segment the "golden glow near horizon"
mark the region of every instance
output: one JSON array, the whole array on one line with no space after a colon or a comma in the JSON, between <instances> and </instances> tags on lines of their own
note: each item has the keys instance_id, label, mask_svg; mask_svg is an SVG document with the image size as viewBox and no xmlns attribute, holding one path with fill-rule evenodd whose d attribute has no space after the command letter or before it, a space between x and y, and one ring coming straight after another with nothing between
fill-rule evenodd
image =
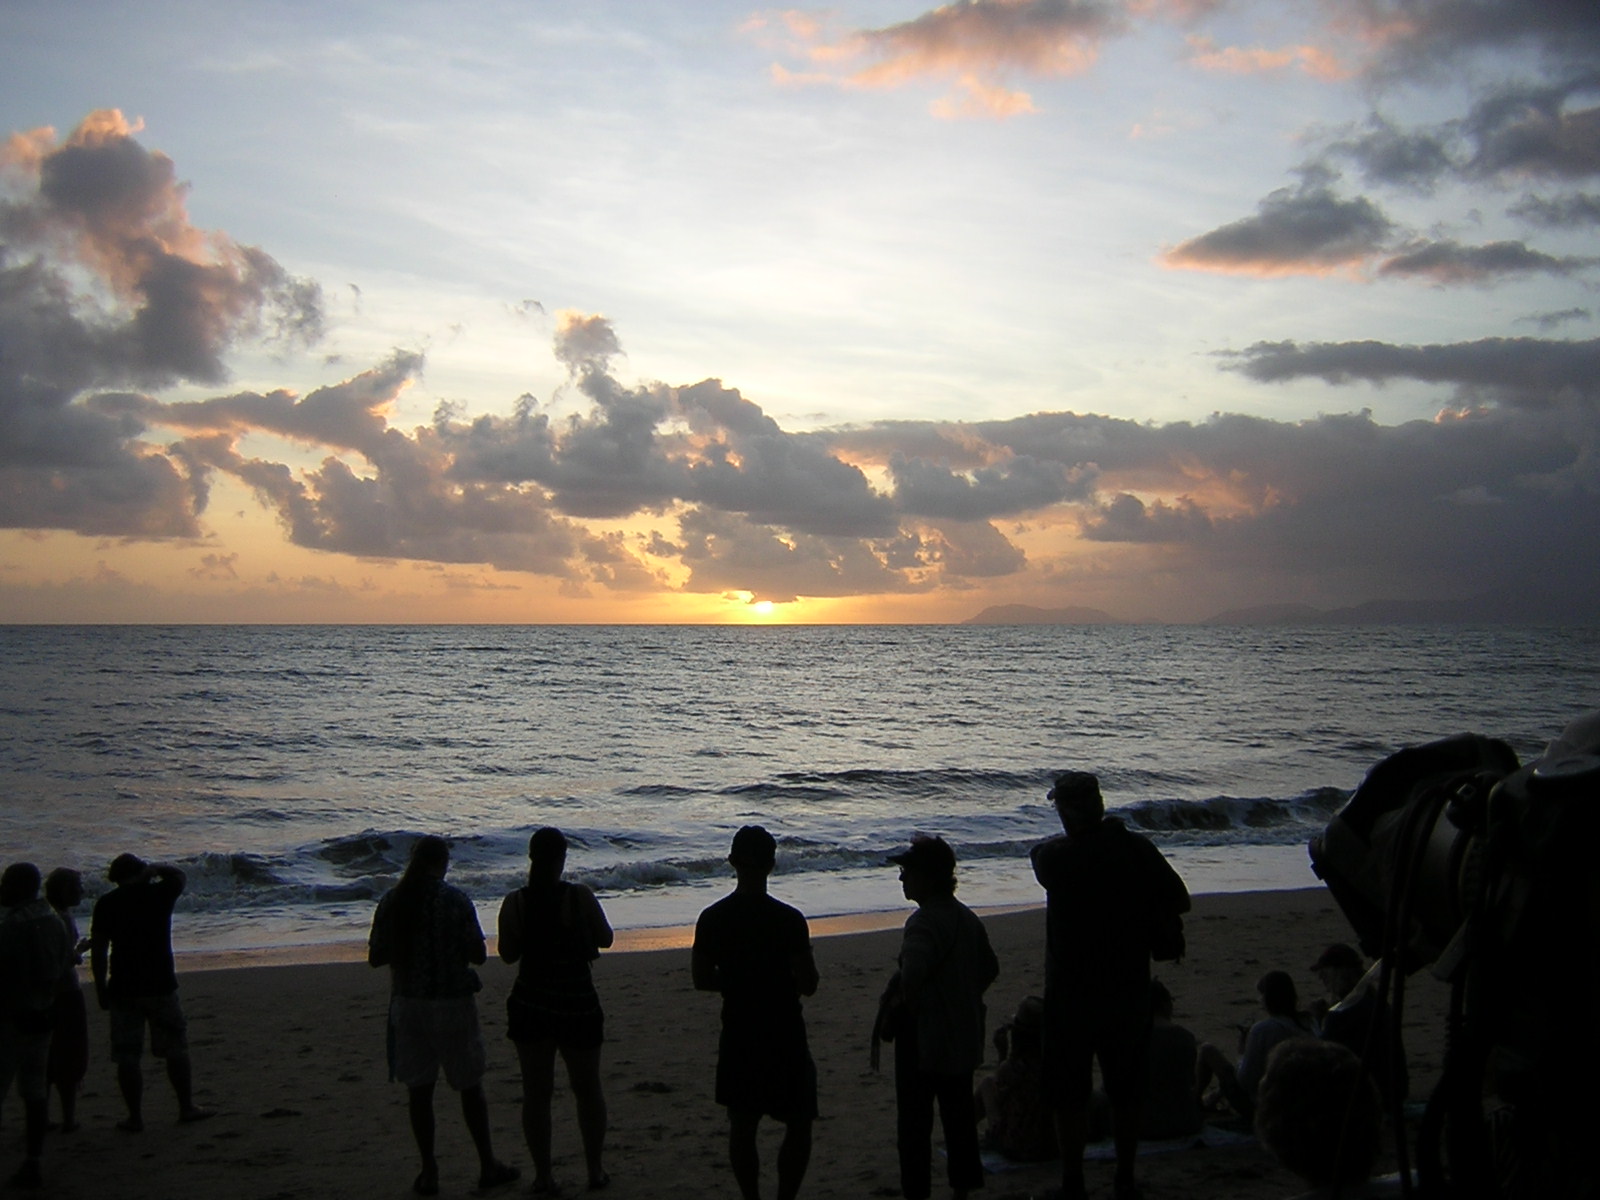
<instances>
[{"instance_id":1,"label":"golden glow near horizon","mask_svg":"<svg viewBox=\"0 0 1600 1200\"><path fill-rule=\"evenodd\" d=\"M1593 251L1600 164L1581 136L1599 118L1600 6L1409 0L1406 17L1246 0L1227 5L1126 4L1111 18L1046 0L841 5L755 15L729 0L658 9L549 0L510 22L425 1L383 10L332 0L294 15L173 0L153 10L99 11L91 37L70 6L0 6L0 204L8 215L0 308L0 621L388 621L762 624L961 621L992 605L1098 609L1125 620L1195 620L1249 605L1448 599L1484 592L1483 562L1557 597L1599 594L1597 493L1588 449L1600 440L1600 268Z\"/></svg>"}]
</instances>

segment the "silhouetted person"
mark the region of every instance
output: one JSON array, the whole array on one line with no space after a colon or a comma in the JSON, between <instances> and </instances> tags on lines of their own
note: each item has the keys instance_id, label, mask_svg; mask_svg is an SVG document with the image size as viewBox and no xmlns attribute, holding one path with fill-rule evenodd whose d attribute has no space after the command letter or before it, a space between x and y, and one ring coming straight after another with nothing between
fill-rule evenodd
<instances>
[{"instance_id":1,"label":"silhouetted person","mask_svg":"<svg viewBox=\"0 0 1600 1200\"><path fill-rule=\"evenodd\" d=\"M587 886L562 880L568 845L561 831L546 826L530 837L528 884L504 898L498 920L498 954L507 963L520 964L517 979L507 1002L508 1036L515 1042L522 1074L524 1134L535 1165L534 1193L557 1191L552 1174L551 1117L555 1056L560 1052L574 1096L591 1191L609 1183L601 1161L608 1114L599 1075L604 1017L591 977L590 964L615 938L598 900Z\"/></svg>"},{"instance_id":2,"label":"silhouetted person","mask_svg":"<svg viewBox=\"0 0 1600 1200\"><path fill-rule=\"evenodd\" d=\"M1298 998L1292 978L1284 971L1268 971L1256 984L1267 1016L1241 1029L1237 1064L1215 1045L1207 1041L1200 1047L1194 1084L1197 1098L1203 1096L1212 1079L1216 1080L1227 1103L1241 1116L1247 1119L1253 1117L1259 1085L1265 1073L1269 1055L1276 1046L1292 1038L1312 1036L1311 1024L1298 1010Z\"/></svg>"},{"instance_id":3,"label":"silhouetted person","mask_svg":"<svg viewBox=\"0 0 1600 1200\"><path fill-rule=\"evenodd\" d=\"M1031 856L1036 877L1047 893L1045 1087L1056 1112L1062 1159L1062 1191L1067 1200L1077 1200L1085 1194L1082 1160L1087 1131L1093 1060L1098 1059L1111 1110L1116 1152L1115 1195L1136 1196L1135 1169L1150 1029L1150 967L1152 947L1189 906L1188 890L1152 842L1106 816L1096 776L1079 771L1059 775L1050 793L1065 833L1035 847Z\"/></svg>"},{"instance_id":4,"label":"silhouetted person","mask_svg":"<svg viewBox=\"0 0 1600 1200\"><path fill-rule=\"evenodd\" d=\"M996 1030L993 1040L999 1062L996 1072L979 1082L974 1094L975 1118L986 1123L983 1144L1014 1162L1037 1162L1056 1158L1059 1154L1052 1112L1044 1097L1042 1047L1044 1010L1042 998L1031 995L1020 1002L1010 1022Z\"/></svg>"},{"instance_id":5,"label":"silhouetted person","mask_svg":"<svg viewBox=\"0 0 1600 1200\"><path fill-rule=\"evenodd\" d=\"M1389 1009L1378 997L1376 970L1368 971L1359 953L1346 943L1328 945L1311 968L1325 988L1329 999L1312 1002L1318 1037L1344 1045L1358 1056L1391 1107L1404 1100L1408 1092L1408 1073L1403 1050L1397 1058L1389 1038Z\"/></svg>"},{"instance_id":6,"label":"silhouetted person","mask_svg":"<svg viewBox=\"0 0 1600 1200\"><path fill-rule=\"evenodd\" d=\"M956 898L956 857L942 837L914 837L908 850L889 858L899 869L904 896L918 905L905 924L899 959L900 999L905 1008L895 1040L895 1077L897 1108L897 1138L902 1194L906 1200L927 1200L931 1192L931 1135L936 1101L946 1142L948 1180L956 1198L984 1185L973 1099L973 1072L983 1059L985 1010L982 995L998 975L998 963L981 920Z\"/></svg>"},{"instance_id":7,"label":"silhouetted person","mask_svg":"<svg viewBox=\"0 0 1600 1200\"><path fill-rule=\"evenodd\" d=\"M1379 1150L1382 1111L1377 1091L1354 1054L1339 1044L1301 1037L1281 1044L1272 1051L1259 1089L1254 1128L1263 1145L1286 1167L1314 1188L1298 1200L1352 1200L1377 1194L1368 1181Z\"/></svg>"},{"instance_id":8,"label":"silhouetted person","mask_svg":"<svg viewBox=\"0 0 1600 1200\"><path fill-rule=\"evenodd\" d=\"M83 900L83 886L79 872L65 867L52 870L43 883L45 897L67 930L73 953L63 972L52 1008L52 1032L47 1081L58 1093L61 1111L61 1132L71 1132L79 1128L75 1117L77 1093L87 1069L88 1037L86 1005L77 969L88 946L88 939L81 939L73 910Z\"/></svg>"},{"instance_id":9,"label":"silhouetted person","mask_svg":"<svg viewBox=\"0 0 1600 1200\"><path fill-rule=\"evenodd\" d=\"M412 1186L417 1195L436 1195L439 1189L433 1097L439 1071L460 1095L463 1116L479 1157L481 1190L514 1181L521 1172L494 1159L484 1089L485 1049L479 1025L475 996L481 985L473 966L486 962L486 943L471 900L461 891L443 882L451 859L448 845L441 837L418 838L401 879L378 903L369 939L369 965L390 967L391 1077L406 1085L411 1126L421 1157L421 1169Z\"/></svg>"},{"instance_id":10,"label":"silhouetted person","mask_svg":"<svg viewBox=\"0 0 1600 1200\"><path fill-rule=\"evenodd\" d=\"M180 1121L197 1121L211 1114L193 1103L191 1067L184 1015L177 994L178 986L171 943L172 910L185 888L185 872L170 864L148 864L130 852L113 859L106 876L116 886L97 900L91 918L90 955L98 1005L110 1014L112 1053L127 1114L117 1127L128 1132L142 1131L143 1074L141 1066L145 1029L148 1024L151 1054L165 1061L167 1076L177 1098Z\"/></svg>"},{"instance_id":11,"label":"silhouetted person","mask_svg":"<svg viewBox=\"0 0 1600 1200\"><path fill-rule=\"evenodd\" d=\"M1147 1055L1147 1075L1140 1127L1141 1139L1164 1140L1199 1134L1203 1124L1203 1112L1195 1093L1195 1085L1198 1044L1194 1034L1173 1020L1174 1002L1170 992L1161 981L1153 979L1150 986L1152 1019Z\"/></svg>"},{"instance_id":12,"label":"silhouetted person","mask_svg":"<svg viewBox=\"0 0 1600 1200\"><path fill-rule=\"evenodd\" d=\"M817 1114L817 1077L807 1042L801 998L814 994L819 980L804 915L767 894L768 878L775 864L776 842L761 826L744 826L734 835L729 859L738 880L734 891L702 912L697 922L691 960L693 984L697 989L720 992L723 998L715 1099L728 1110L730 1165L744 1200L758 1200L760 1172L756 1135L760 1119L769 1115L786 1126L777 1161L778 1200L792 1200L798 1193L810 1159L813 1123Z\"/></svg>"},{"instance_id":13,"label":"silhouetted person","mask_svg":"<svg viewBox=\"0 0 1600 1200\"><path fill-rule=\"evenodd\" d=\"M0 1101L7 1095L15 1078L25 1109L25 1159L10 1181L10 1186L31 1189L42 1186L41 1157L47 1122L47 1066L52 1024L51 1009L63 970L71 960L72 950L67 931L48 903L39 897L40 873L32 863L12 863L0 875L0 1041Z\"/></svg>"}]
</instances>

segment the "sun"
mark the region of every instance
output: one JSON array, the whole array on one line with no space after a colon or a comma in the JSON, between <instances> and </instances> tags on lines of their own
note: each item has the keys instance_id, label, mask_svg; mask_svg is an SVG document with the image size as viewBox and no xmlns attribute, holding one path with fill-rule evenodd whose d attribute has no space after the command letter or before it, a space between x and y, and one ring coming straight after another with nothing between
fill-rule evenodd
<instances>
[{"instance_id":1,"label":"sun","mask_svg":"<svg viewBox=\"0 0 1600 1200\"><path fill-rule=\"evenodd\" d=\"M763 600L752 603L750 606L751 611L757 616L762 617L768 617L774 612L775 606L772 601Z\"/></svg>"}]
</instances>

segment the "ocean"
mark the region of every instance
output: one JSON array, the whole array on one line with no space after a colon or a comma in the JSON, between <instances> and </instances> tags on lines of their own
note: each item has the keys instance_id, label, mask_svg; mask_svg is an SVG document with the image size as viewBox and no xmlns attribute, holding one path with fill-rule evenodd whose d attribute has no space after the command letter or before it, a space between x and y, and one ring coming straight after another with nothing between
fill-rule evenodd
<instances>
[{"instance_id":1,"label":"ocean","mask_svg":"<svg viewBox=\"0 0 1600 1200\"><path fill-rule=\"evenodd\" d=\"M181 865L190 879L174 925L181 949L315 955L363 941L376 898L395 881L416 836L437 832L453 841L452 881L472 895L490 932L500 897L522 881L529 832L556 824L572 841L567 875L594 886L617 928L640 933L684 925L732 883L724 854L737 826L761 822L780 840L773 892L816 917L906 910L887 855L919 831L945 836L958 853L961 895L970 905L1027 905L1043 899L1027 865L1028 847L1059 830L1045 793L1063 768L1097 771L1110 808L1161 845L1196 893L1315 885L1304 848L1374 763L1404 745L1467 731L1502 737L1530 759L1572 718L1600 705L1600 628L1059 626L451 627L10 626L0 631L0 859L82 869L92 897L104 889L104 866L122 850Z\"/></svg>"}]
</instances>

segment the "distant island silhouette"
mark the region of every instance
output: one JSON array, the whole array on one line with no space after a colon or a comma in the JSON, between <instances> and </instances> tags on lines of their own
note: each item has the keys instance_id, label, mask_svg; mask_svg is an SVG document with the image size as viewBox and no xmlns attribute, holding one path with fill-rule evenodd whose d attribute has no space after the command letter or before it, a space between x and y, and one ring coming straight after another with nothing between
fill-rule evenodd
<instances>
[{"instance_id":1,"label":"distant island silhouette","mask_svg":"<svg viewBox=\"0 0 1600 1200\"><path fill-rule=\"evenodd\" d=\"M1225 610L1190 624L1267 626L1274 625L1449 624L1535 624L1600 625L1600 587L1554 593L1534 588L1501 590L1451 600L1375 600L1352 606L1324 609L1301 603L1266 604ZM1131 621L1092 607L1043 608L1022 604L992 605L960 623L966 625L1122 625L1160 622Z\"/></svg>"}]
</instances>

